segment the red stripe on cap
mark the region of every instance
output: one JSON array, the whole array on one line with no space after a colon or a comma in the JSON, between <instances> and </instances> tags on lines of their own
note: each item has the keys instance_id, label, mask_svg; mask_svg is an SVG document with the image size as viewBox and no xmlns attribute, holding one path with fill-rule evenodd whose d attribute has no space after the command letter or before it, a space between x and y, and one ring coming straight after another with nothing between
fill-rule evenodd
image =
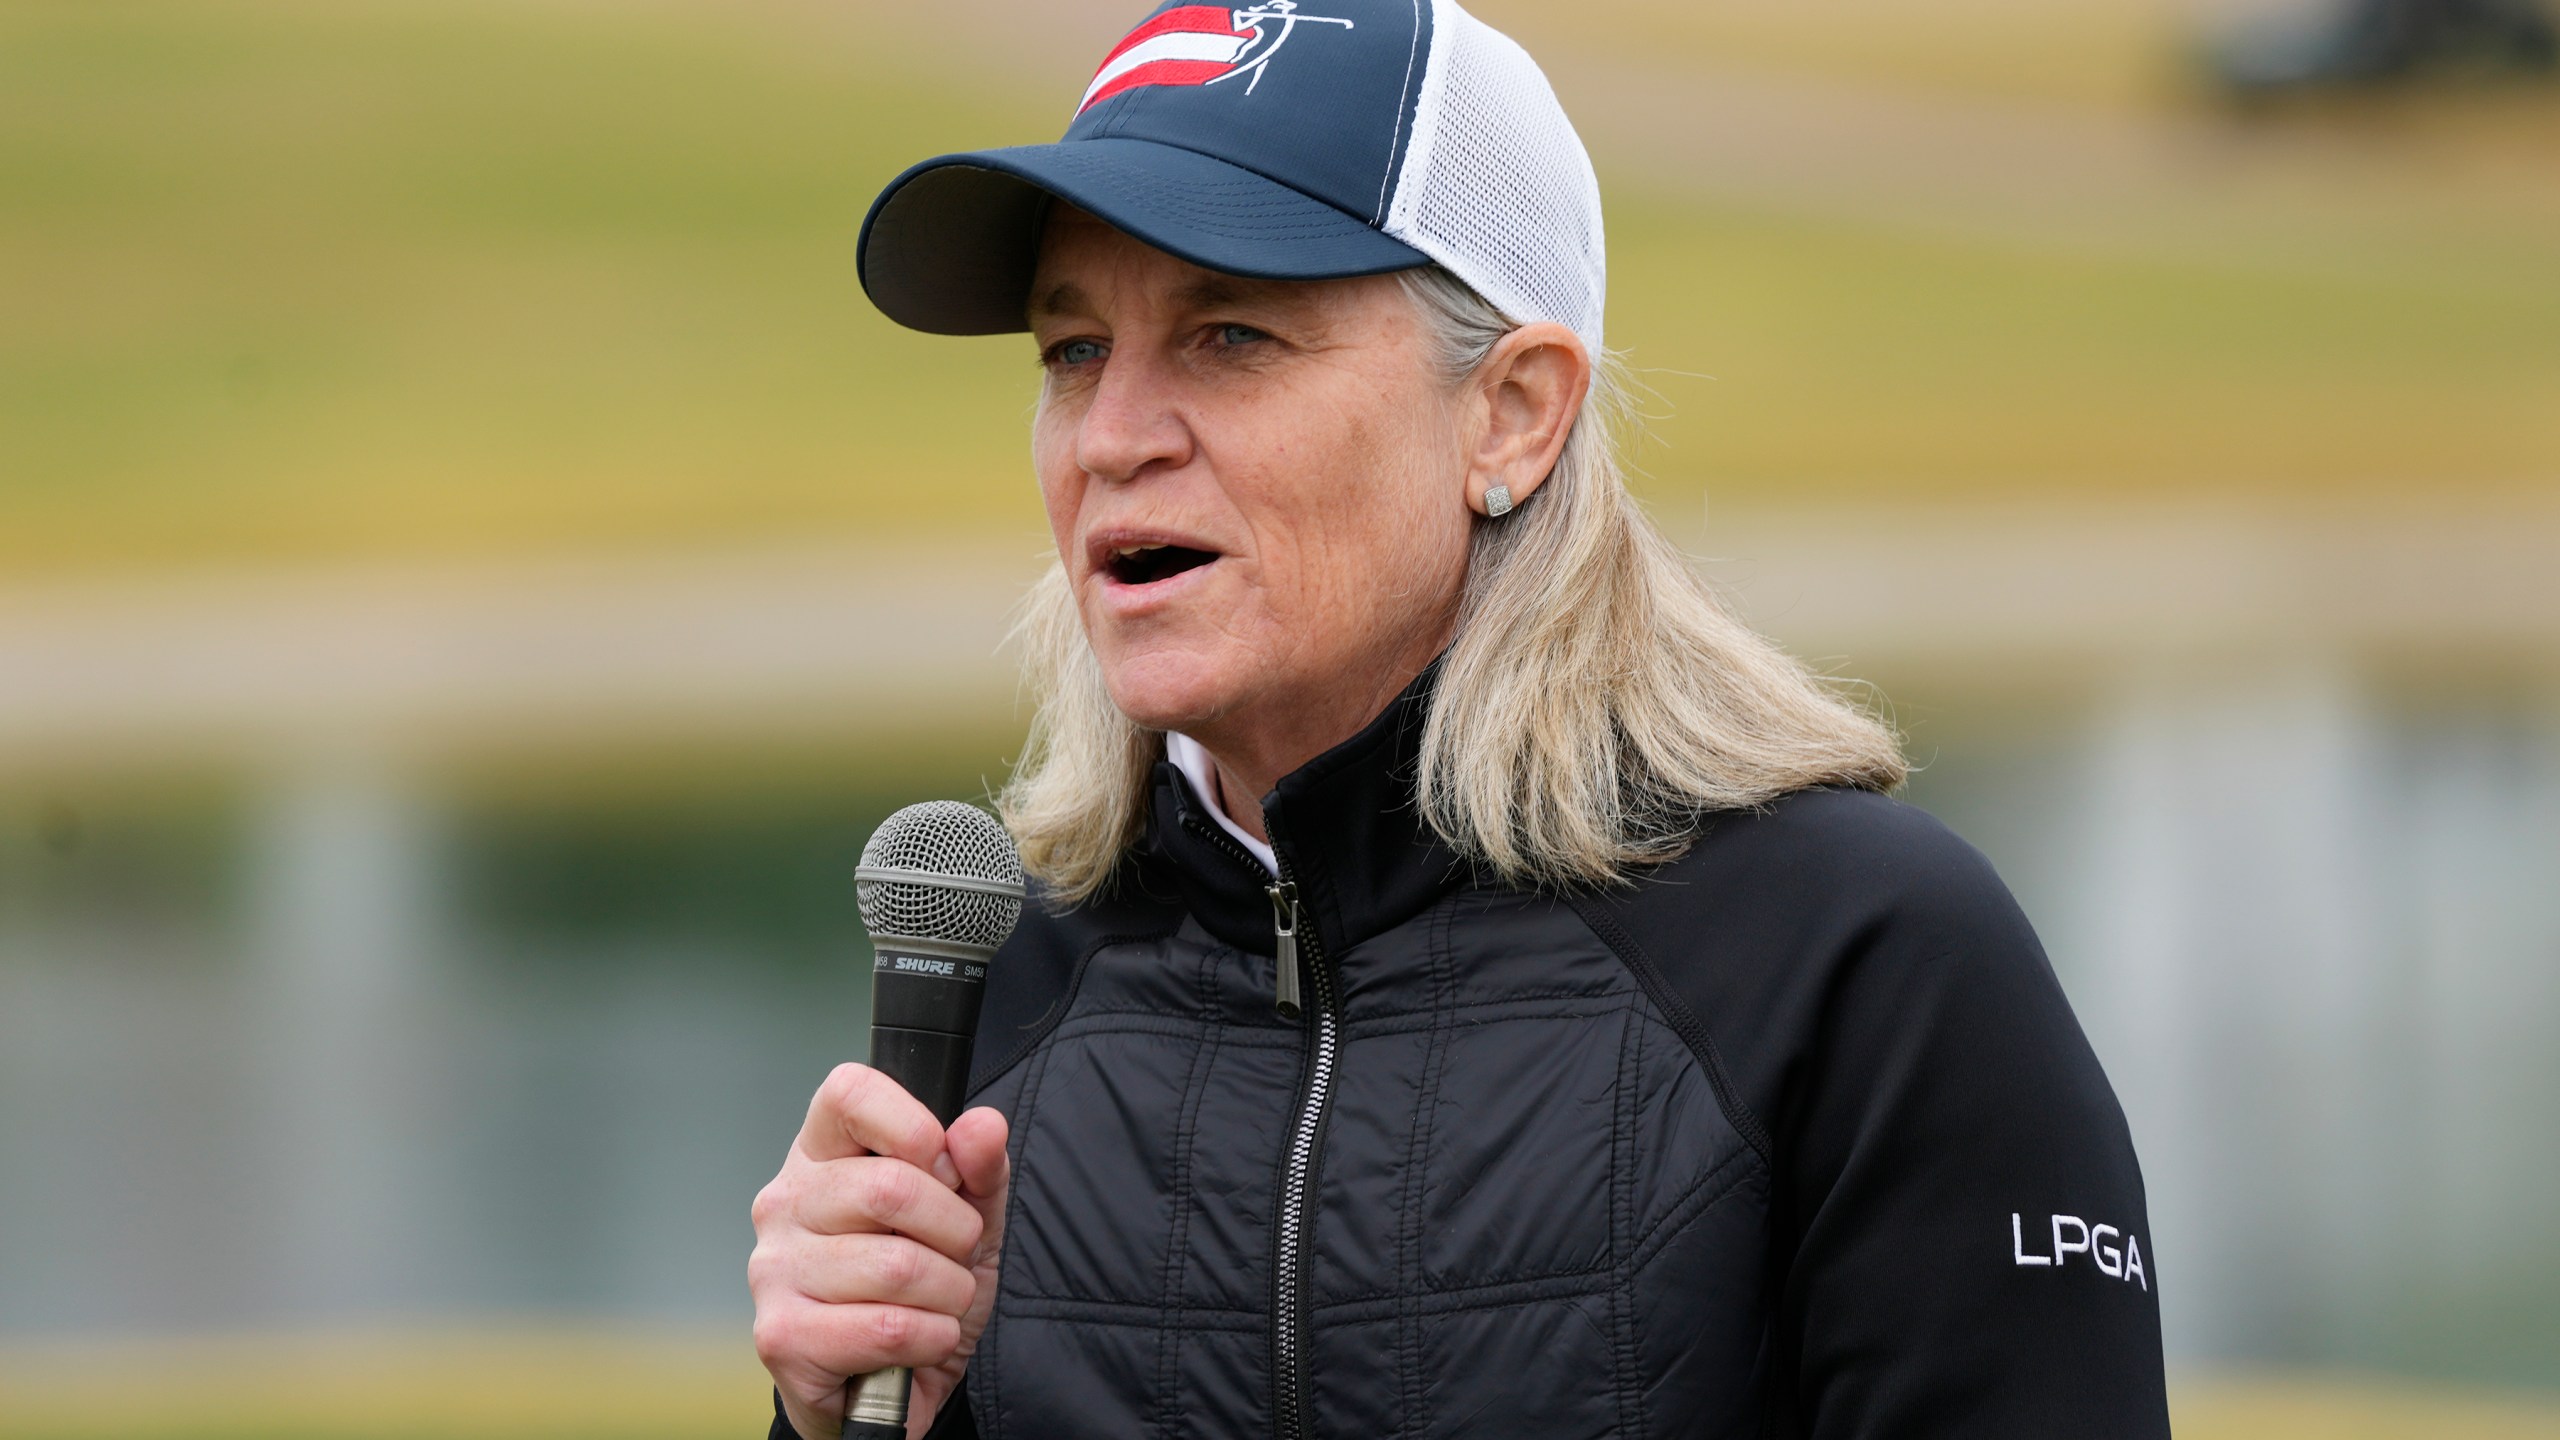
<instances>
[{"instance_id":1,"label":"red stripe on cap","mask_svg":"<svg viewBox=\"0 0 2560 1440\"><path fill-rule=\"evenodd\" d=\"M1166 60L1137 66L1096 91L1082 108L1087 108L1126 90L1151 85L1200 85L1232 71L1232 64L1212 61Z\"/></svg>"},{"instance_id":2,"label":"red stripe on cap","mask_svg":"<svg viewBox=\"0 0 2560 1440\"><path fill-rule=\"evenodd\" d=\"M1175 32L1199 32L1250 38L1253 32L1234 30L1233 25L1233 10L1227 7L1194 5L1174 8L1151 18L1132 31L1104 57L1096 72L1131 48L1158 35Z\"/></svg>"}]
</instances>

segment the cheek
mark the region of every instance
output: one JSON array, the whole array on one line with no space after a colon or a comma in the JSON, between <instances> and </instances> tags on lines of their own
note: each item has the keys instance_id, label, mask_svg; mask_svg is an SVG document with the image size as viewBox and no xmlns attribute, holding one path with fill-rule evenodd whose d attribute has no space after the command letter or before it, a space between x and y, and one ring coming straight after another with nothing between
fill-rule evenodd
<instances>
[{"instance_id":1,"label":"cheek","mask_svg":"<svg viewBox=\"0 0 2560 1440\"><path fill-rule=\"evenodd\" d=\"M1430 608L1446 600L1464 569L1468 517L1460 498L1453 443L1435 395L1384 400L1373 391L1366 405L1342 408L1342 422L1316 435L1302 429L1268 443L1273 543L1298 583L1281 587L1282 603L1304 608L1293 619L1311 633L1330 630L1372 631L1379 620Z\"/></svg>"},{"instance_id":2,"label":"cheek","mask_svg":"<svg viewBox=\"0 0 2560 1440\"><path fill-rule=\"evenodd\" d=\"M1412 394L1345 431L1347 462L1361 482L1348 495L1365 541L1352 547L1374 558L1393 560L1404 571L1390 588L1401 591L1462 561L1467 517L1460 495L1454 437L1437 395Z\"/></svg>"},{"instance_id":3,"label":"cheek","mask_svg":"<svg viewBox=\"0 0 2560 1440\"><path fill-rule=\"evenodd\" d=\"M1075 532L1075 524L1082 501L1086 477L1076 460L1076 435L1074 422L1045 401L1035 416L1032 431L1032 456L1035 477L1061 558L1066 558Z\"/></svg>"}]
</instances>

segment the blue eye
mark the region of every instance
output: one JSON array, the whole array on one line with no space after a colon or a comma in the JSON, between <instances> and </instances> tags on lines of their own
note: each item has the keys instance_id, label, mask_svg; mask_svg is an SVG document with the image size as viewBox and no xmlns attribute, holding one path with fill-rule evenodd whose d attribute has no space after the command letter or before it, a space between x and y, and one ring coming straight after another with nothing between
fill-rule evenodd
<instances>
[{"instance_id":1,"label":"blue eye","mask_svg":"<svg viewBox=\"0 0 2560 1440\"><path fill-rule=\"evenodd\" d=\"M1070 366L1078 366L1090 363L1103 357L1103 348L1099 342L1088 339L1075 339L1061 343L1052 352L1053 361Z\"/></svg>"},{"instance_id":2,"label":"blue eye","mask_svg":"<svg viewBox=\"0 0 2560 1440\"><path fill-rule=\"evenodd\" d=\"M1218 335L1221 343L1229 345L1243 345L1269 338L1265 333L1245 325L1232 323L1219 326Z\"/></svg>"}]
</instances>

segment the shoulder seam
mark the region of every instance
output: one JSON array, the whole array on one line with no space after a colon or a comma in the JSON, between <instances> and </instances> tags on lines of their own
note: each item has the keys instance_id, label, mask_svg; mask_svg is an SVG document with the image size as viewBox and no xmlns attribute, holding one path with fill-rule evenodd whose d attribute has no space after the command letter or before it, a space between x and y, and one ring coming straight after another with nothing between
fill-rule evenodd
<instances>
[{"instance_id":1,"label":"shoulder seam","mask_svg":"<svg viewBox=\"0 0 2560 1440\"><path fill-rule=\"evenodd\" d=\"M1015 1067L1051 1033L1062 1020L1080 986L1089 962L1101 949L1112 945L1164 939L1178 929L1178 921L1175 926L1156 931L1106 934L1089 943L1078 957L1060 994L1005 1057L987 1072L984 1080L970 1087L969 1096L973 1099Z\"/></svg>"},{"instance_id":2,"label":"shoulder seam","mask_svg":"<svg viewBox=\"0 0 2560 1440\"><path fill-rule=\"evenodd\" d=\"M1736 1094L1711 1031L1662 973L1652 958L1598 896L1578 895L1567 897L1570 905L1597 937L1621 959L1703 1068L1723 1114L1766 1165L1775 1166L1772 1142L1764 1126Z\"/></svg>"}]
</instances>

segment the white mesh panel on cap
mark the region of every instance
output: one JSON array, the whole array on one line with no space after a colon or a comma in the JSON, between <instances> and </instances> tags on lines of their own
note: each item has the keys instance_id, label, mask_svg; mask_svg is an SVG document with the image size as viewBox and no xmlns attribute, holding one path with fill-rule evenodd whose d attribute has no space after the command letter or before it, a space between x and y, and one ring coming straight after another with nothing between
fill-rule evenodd
<instances>
[{"instance_id":1,"label":"white mesh panel on cap","mask_svg":"<svg viewBox=\"0 0 2560 1440\"><path fill-rule=\"evenodd\" d=\"M1596 352L1602 345L1605 292L1605 247L1597 181L1584 148L1538 65L1515 42L1469 15L1452 0L1434 0L1433 38L1411 139L1383 230L1432 257L1517 321L1551 320L1575 329Z\"/></svg>"}]
</instances>

